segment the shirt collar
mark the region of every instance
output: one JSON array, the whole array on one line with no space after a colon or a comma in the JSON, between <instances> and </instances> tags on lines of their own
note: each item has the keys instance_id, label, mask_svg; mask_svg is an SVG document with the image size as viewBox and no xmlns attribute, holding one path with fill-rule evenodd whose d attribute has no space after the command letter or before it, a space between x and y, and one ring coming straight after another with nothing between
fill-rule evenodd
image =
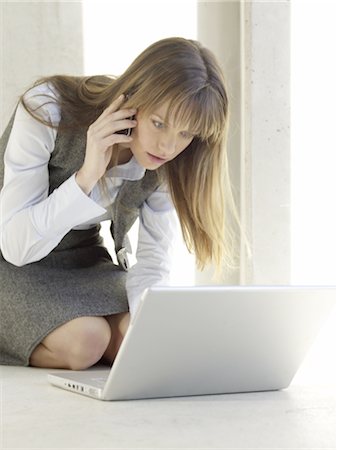
<instances>
[{"instance_id":1,"label":"shirt collar","mask_svg":"<svg viewBox=\"0 0 337 450\"><path fill-rule=\"evenodd\" d=\"M107 171L106 176L110 178L122 178L128 180L138 180L144 177L146 169L139 164L133 155L132 158L126 163L119 165L113 167Z\"/></svg>"}]
</instances>

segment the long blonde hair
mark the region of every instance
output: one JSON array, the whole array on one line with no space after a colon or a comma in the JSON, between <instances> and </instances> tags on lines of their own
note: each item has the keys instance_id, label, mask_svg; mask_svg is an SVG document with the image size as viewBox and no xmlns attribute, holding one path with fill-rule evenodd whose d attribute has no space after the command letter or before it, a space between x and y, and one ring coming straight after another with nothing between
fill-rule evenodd
<instances>
[{"instance_id":1,"label":"long blonde hair","mask_svg":"<svg viewBox=\"0 0 337 450\"><path fill-rule=\"evenodd\" d=\"M223 74L215 57L211 51L205 48L197 41L176 37L161 40L153 44L140 54L120 77L95 76L87 77L55 76L39 80L34 85L49 82L58 92L61 111L63 107L73 119L66 127L88 127L113 100L123 93L128 94L125 107L133 107L148 114L162 104L168 102L169 106L167 115L174 118L176 123L187 124L196 134L192 142L182 153L158 170L167 183L181 226L184 239L188 249L195 254L198 268L203 269L210 261L219 269L225 264L231 266L236 262L236 245L238 217L233 198L229 176L226 146L229 117L228 101ZM27 110L39 120L45 123L24 101L24 95L20 98Z\"/></svg>"}]
</instances>

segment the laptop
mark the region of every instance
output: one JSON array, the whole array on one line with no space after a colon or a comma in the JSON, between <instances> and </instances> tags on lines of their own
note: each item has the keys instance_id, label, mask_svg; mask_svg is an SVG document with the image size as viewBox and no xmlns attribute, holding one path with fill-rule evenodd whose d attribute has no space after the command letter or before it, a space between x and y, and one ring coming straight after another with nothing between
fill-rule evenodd
<instances>
[{"instance_id":1,"label":"laptop","mask_svg":"<svg viewBox=\"0 0 337 450\"><path fill-rule=\"evenodd\" d=\"M57 387L102 400L124 400L250 392L276 390L287 388L300 366L320 329L331 311L335 302L335 287L304 287L294 286L280 287L196 286L192 287L153 287L145 292L137 312L130 325L111 369L59 372L48 374L48 381Z\"/></svg>"}]
</instances>

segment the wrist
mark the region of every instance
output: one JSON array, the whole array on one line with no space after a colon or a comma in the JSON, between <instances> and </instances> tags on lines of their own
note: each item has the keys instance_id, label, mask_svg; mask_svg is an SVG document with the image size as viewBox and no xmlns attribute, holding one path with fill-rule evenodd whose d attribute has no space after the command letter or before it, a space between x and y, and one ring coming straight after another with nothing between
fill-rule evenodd
<instances>
[{"instance_id":1,"label":"wrist","mask_svg":"<svg viewBox=\"0 0 337 450\"><path fill-rule=\"evenodd\" d=\"M85 194L89 195L98 180L94 179L91 177L82 172L81 169L75 174L75 179L79 187L83 190Z\"/></svg>"}]
</instances>

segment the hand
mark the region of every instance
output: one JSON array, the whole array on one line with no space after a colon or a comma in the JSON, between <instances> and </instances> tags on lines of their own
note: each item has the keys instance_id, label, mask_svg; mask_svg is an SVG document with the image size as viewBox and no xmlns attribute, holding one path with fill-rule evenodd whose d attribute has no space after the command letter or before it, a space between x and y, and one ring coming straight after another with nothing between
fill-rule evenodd
<instances>
[{"instance_id":1,"label":"hand","mask_svg":"<svg viewBox=\"0 0 337 450\"><path fill-rule=\"evenodd\" d=\"M115 133L118 131L128 128L134 128L137 124L137 121L128 119L136 113L136 109L119 109L125 99L124 94L111 103L109 107L105 109L98 119L89 126L87 133L87 143L84 163L76 175L76 180L80 187L88 194L97 182L104 174L111 159L113 149L113 145L120 143L130 143L133 137Z\"/></svg>"}]
</instances>

